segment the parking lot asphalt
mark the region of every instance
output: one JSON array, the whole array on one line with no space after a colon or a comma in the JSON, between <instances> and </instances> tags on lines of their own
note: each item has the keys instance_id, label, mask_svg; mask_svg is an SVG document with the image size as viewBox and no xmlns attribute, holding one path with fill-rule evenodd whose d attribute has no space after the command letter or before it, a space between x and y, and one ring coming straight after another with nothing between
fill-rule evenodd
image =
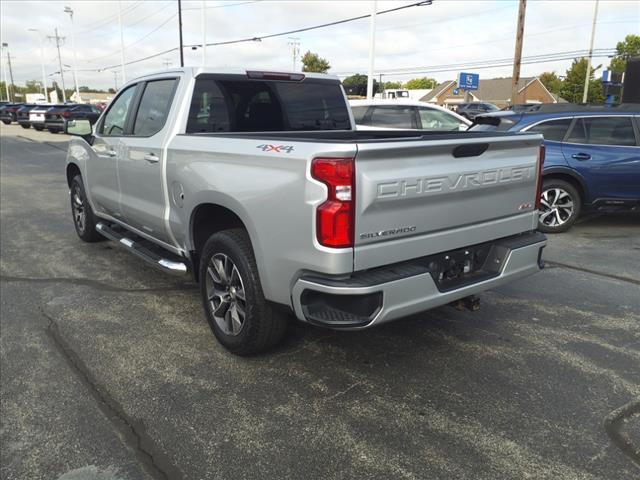
<instances>
[{"instance_id":1,"label":"parking lot asphalt","mask_svg":"<svg viewBox=\"0 0 640 480\"><path fill-rule=\"evenodd\" d=\"M163 275L108 242L86 245L77 238L70 218L64 169L67 136L1 125L0 244L1 304L0 326L1 478L6 479L114 480L147 479L631 479L640 477L640 217L613 215L585 218L568 233L550 237L545 253L549 268L534 276L481 295L482 309L476 313L444 307L363 332L333 332L293 322L284 343L268 354L250 358L233 357L215 341L205 321L195 284Z\"/></svg>"}]
</instances>

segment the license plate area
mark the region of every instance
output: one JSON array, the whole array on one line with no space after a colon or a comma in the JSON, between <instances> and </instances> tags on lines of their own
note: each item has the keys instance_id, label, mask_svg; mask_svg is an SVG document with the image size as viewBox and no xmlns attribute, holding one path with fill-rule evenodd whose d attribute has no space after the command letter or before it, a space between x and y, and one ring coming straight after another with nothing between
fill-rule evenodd
<instances>
[{"instance_id":1,"label":"license plate area","mask_svg":"<svg viewBox=\"0 0 640 480\"><path fill-rule=\"evenodd\" d=\"M492 278L499 275L509 249L505 247L497 245L493 242L485 243L441 253L426 257L427 267L439 291L449 291Z\"/></svg>"}]
</instances>

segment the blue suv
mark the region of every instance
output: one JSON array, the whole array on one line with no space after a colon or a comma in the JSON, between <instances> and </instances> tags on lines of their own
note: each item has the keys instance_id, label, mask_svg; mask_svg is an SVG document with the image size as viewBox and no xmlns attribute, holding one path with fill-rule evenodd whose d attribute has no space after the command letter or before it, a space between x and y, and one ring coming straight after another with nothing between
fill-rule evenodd
<instances>
[{"instance_id":1,"label":"blue suv","mask_svg":"<svg viewBox=\"0 0 640 480\"><path fill-rule=\"evenodd\" d=\"M478 116L470 130L497 131L526 131L542 133L545 139L546 155L544 164L539 229L548 233L563 232L570 228L583 210L607 211L612 210L626 210L637 211L640 206L640 105L628 104L612 107L569 104L548 104L531 107L522 112L504 111Z\"/></svg>"}]
</instances>

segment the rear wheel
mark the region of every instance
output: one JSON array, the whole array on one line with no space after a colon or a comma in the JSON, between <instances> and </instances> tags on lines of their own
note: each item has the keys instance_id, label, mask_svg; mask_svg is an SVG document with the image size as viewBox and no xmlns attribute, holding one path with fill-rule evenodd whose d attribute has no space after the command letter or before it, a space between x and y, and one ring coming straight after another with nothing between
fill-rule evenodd
<instances>
[{"instance_id":1,"label":"rear wheel","mask_svg":"<svg viewBox=\"0 0 640 480\"><path fill-rule=\"evenodd\" d=\"M282 313L277 311L265 300L259 277L255 259L248 235L244 229L232 229L213 234L206 243L203 249L200 262L200 284L203 303L208 322L214 334L220 343L231 352L240 355L248 355L261 352L273 346L284 336L287 325L287 317Z\"/></svg>"},{"instance_id":2,"label":"rear wheel","mask_svg":"<svg viewBox=\"0 0 640 480\"><path fill-rule=\"evenodd\" d=\"M42 131L43 129L43 127L39 126L35 126L34 124L34 129L37 131Z\"/></svg>"},{"instance_id":3,"label":"rear wheel","mask_svg":"<svg viewBox=\"0 0 640 480\"><path fill-rule=\"evenodd\" d=\"M12 122L7 120L6 120L2 120L2 122L6 125L8 125Z\"/></svg>"},{"instance_id":4,"label":"rear wheel","mask_svg":"<svg viewBox=\"0 0 640 480\"><path fill-rule=\"evenodd\" d=\"M540 231L547 233L559 233L568 230L576 221L580 213L582 200L578 191L572 184L563 180L551 178L543 182L540 213L538 227Z\"/></svg>"},{"instance_id":5,"label":"rear wheel","mask_svg":"<svg viewBox=\"0 0 640 480\"><path fill-rule=\"evenodd\" d=\"M26 124L20 124L22 128L27 129L31 128L30 127L30 125Z\"/></svg>"},{"instance_id":6,"label":"rear wheel","mask_svg":"<svg viewBox=\"0 0 640 480\"><path fill-rule=\"evenodd\" d=\"M77 234L83 241L91 243L104 240L104 237L95 230L96 220L91 207L87 199L81 175L76 175L71 182L70 193L71 208L73 217L74 224Z\"/></svg>"}]
</instances>

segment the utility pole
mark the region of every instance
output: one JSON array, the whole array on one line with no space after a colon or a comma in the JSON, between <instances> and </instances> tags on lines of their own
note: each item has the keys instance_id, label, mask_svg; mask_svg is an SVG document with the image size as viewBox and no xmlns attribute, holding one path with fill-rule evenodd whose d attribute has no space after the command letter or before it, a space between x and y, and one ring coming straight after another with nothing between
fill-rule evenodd
<instances>
[{"instance_id":1,"label":"utility pole","mask_svg":"<svg viewBox=\"0 0 640 480\"><path fill-rule=\"evenodd\" d=\"M377 5L377 1L373 0L371 5L370 36L369 64L367 84L367 99L373 99L373 72L374 68L375 48L376 15Z\"/></svg>"},{"instance_id":2,"label":"utility pole","mask_svg":"<svg viewBox=\"0 0 640 480\"><path fill-rule=\"evenodd\" d=\"M290 41L289 40L288 45L291 47L293 60L292 67L292 71L296 71L297 61L300 49L300 41L299 37L288 37Z\"/></svg>"},{"instance_id":3,"label":"utility pole","mask_svg":"<svg viewBox=\"0 0 640 480\"><path fill-rule=\"evenodd\" d=\"M599 0L596 0L595 3L593 21L591 35L589 52L587 60L587 66L586 70L584 87L582 103L587 103L590 75L591 65L593 50L594 41L597 19Z\"/></svg>"},{"instance_id":4,"label":"utility pole","mask_svg":"<svg viewBox=\"0 0 640 480\"><path fill-rule=\"evenodd\" d=\"M184 67L183 43L182 24L182 15L181 0L178 0L178 6L179 28L179 38L180 60L180 67Z\"/></svg>"},{"instance_id":5,"label":"utility pole","mask_svg":"<svg viewBox=\"0 0 640 480\"><path fill-rule=\"evenodd\" d=\"M4 68L2 70L4 75L4 79L6 95L6 100L10 102L10 97L9 84L7 78L7 70L8 69ZM4 48L8 47L8 43L2 43L2 48ZM0 55L0 62L1 60L1 53Z\"/></svg>"},{"instance_id":6,"label":"utility pole","mask_svg":"<svg viewBox=\"0 0 640 480\"><path fill-rule=\"evenodd\" d=\"M205 0L202 0L202 66L205 66L207 62L206 43L207 43L206 39L207 35L206 26L206 4Z\"/></svg>"},{"instance_id":7,"label":"utility pole","mask_svg":"<svg viewBox=\"0 0 640 480\"><path fill-rule=\"evenodd\" d=\"M62 87L63 103L66 103L66 96L64 78L63 70L63 66L61 61L60 46L61 45L60 40L64 41L66 37L61 37L58 35L57 28L55 28L55 36L48 36L48 39L55 39L56 46L58 54L58 59L61 78Z\"/></svg>"},{"instance_id":8,"label":"utility pole","mask_svg":"<svg viewBox=\"0 0 640 480\"><path fill-rule=\"evenodd\" d=\"M77 78L77 59L75 43L74 25L73 16L73 10L69 6L65 6L64 12L70 14L71 26L72 46L74 63L73 64L73 75L75 88L76 100L77 102L81 103L81 99L79 89Z\"/></svg>"},{"instance_id":9,"label":"utility pole","mask_svg":"<svg viewBox=\"0 0 640 480\"><path fill-rule=\"evenodd\" d=\"M518 85L520 77L520 72L522 53L526 4L526 0L520 0L519 4L518 17L517 31L512 79L511 98L511 106L516 104L518 89Z\"/></svg>"},{"instance_id":10,"label":"utility pole","mask_svg":"<svg viewBox=\"0 0 640 480\"><path fill-rule=\"evenodd\" d=\"M45 102L49 101L48 100L47 84L46 77L45 66L44 43L44 38L39 30L30 28L28 31L35 32L38 34L40 42L41 52L41 59L42 79L42 83L43 91L45 98Z\"/></svg>"},{"instance_id":11,"label":"utility pole","mask_svg":"<svg viewBox=\"0 0 640 480\"><path fill-rule=\"evenodd\" d=\"M113 70L112 72L114 75L114 89L117 93L118 88L118 84L117 77L118 73L117 70Z\"/></svg>"},{"instance_id":12,"label":"utility pole","mask_svg":"<svg viewBox=\"0 0 640 480\"><path fill-rule=\"evenodd\" d=\"M11 59L7 43L3 43L2 46L6 48L7 54L7 59L10 77L11 83L11 90L7 89L7 95L11 94L11 98L7 99L15 103L15 90L14 81L12 73Z\"/></svg>"},{"instance_id":13,"label":"utility pole","mask_svg":"<svg viewBox=\"0 0 640 480\"><path fill-rule=\"evenodd\" d=\"M124 48L123 30L122 15L121 2L122 1L118 0L118 17L120 32L121 54L121 61L122 83L124 84L126 81L125 63Z\"/></svg>"}]
</instances>

